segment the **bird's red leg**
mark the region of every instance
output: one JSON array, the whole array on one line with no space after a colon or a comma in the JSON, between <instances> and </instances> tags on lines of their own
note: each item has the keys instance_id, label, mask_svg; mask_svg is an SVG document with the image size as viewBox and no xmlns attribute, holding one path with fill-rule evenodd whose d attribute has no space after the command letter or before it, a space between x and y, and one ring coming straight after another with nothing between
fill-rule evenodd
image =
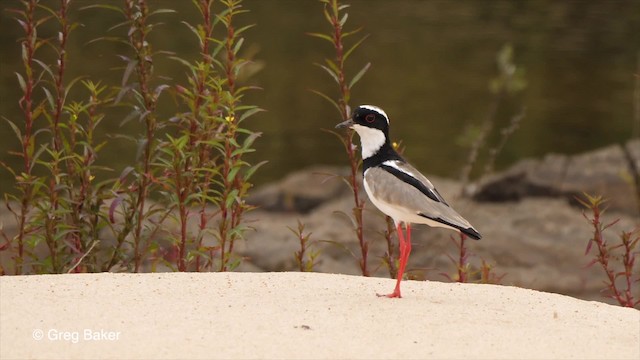
<instances>
[{"instance_id":1,"label":"bird's red leg","mask_svg":"<svg viewBox=\"0 0 640 360\"><path fill-rule=\"evenodd\" d=\"M396 286L393 293L386 295L382 295L378 294L378 296L385 296L391 298L401 298L400 286L406 266L411 249L410 236L410 224L406 223L407 233L407 239L405 239L402 229L401 223L397 223L397 230L399 242L399 249L400 253L399 260L400 262L397 274L397 279Z\"/></svg>"},{"instance_id":2,"label":"bird's red leg","mask_svg":"<svg viewBox=\"0 0 640 360\"><path fill-rule=\"evenodd\" d=\"M406 240L405 244L406 248L405 253L405 257L404 262L406 267L411 250L411 227L410 223L406 223Z\"/></svg>"}]
</instances>

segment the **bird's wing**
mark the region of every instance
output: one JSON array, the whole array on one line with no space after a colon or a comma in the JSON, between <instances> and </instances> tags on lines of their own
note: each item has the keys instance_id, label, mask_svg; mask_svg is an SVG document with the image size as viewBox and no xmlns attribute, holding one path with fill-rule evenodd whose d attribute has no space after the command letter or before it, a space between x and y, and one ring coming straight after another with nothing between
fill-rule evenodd
<instances>
[{"instance_id":1,"label":"bird's wing","mask_svg":"<svg viewBox=\"0 0 640 360\"><path fill-rule=\"evenodd\" d=\"M414 216L412 222L421 223L432 225L434 221L441 224L461 231L473 238L479 239L480 235L471 225L471 224L446 203L430 181L409 164L398 161L388 161L378 166L369 168L365 174L365 179L372 196L390 206ZM425 221L418 221L421 217Z\"/></svg>"},{"instance_id":2,"label":"bird's wing","mask_svg":"<svg viewBox=\"0 0 640 360\"><path fill-rule=\"evenodd\" d=\"M397 177L417 188L431 199L434 201L443 203L448 206L446 202L428 178L422 174L415 168L406 162L397 160L390 160L382 163L380 167L391 173Z\"/></svg>"}]
</instances>

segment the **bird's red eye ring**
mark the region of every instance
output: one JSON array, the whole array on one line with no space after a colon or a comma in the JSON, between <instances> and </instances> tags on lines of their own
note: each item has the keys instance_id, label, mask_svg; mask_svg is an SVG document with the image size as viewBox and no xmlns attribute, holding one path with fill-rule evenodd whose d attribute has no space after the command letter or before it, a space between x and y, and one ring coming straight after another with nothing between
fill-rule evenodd
<instances>
[{"instance_id":1,"label":"bird's red eye ring","mask_svg":"<svg viewBox=\"0 0 640 360\"><path fill-rule=\"evenodd\" d=\"M373 114L367 114L365 117L366 122L371 123L373 123L375 119L375 115Z\"/></svg>"}]
</instances>

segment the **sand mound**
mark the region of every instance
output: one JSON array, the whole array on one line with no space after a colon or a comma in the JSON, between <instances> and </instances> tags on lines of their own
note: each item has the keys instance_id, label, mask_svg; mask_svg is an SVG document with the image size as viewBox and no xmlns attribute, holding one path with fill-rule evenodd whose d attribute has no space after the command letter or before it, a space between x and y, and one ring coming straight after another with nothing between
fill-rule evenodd
<instances>
[{"instance_id":1,"label":"sand mound","mask_svg":"<svg viewBox=\"0 0 640 360\"><path fill-rule=\"evenodd\" d=\"M406 281L403 285L403 299L377 298L374 293L392 291L394 280L313 273L207 273L103 274L12 276L0 277L0 358L244 358L403 358L517 358L640 359L640 311L520 288L503 286Z\"/></svg>"}]
</instances>

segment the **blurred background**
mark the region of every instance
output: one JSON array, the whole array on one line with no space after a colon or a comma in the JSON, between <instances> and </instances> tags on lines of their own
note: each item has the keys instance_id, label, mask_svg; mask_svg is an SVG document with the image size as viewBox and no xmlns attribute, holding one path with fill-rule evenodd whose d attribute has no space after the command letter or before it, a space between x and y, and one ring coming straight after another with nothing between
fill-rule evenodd
<instances>
[{"instance_id":1,"label":"blurred background","mask_svg":"<svg viewBox=\"0 0 640 360\"><path fill-rule=\"evenodd\" d=\"M522 158L554 152L571 154L630 139L639 130L634 112L634 89L640 64L640 1L523 1L351 0L347 28L365 27L362 33L371 35L349 59L348 68L352 77L366 62L372 62L371 69L353 89L351 105L374 104L386 110L392 121L392 137L406 144L405 156L425 173L457 178L469 152L462 134L485 121L494 98L488 83L497 76L496 55L505 44L513 46L513 63L523 71L527 86L523 92L505 102L502 111L507 115L526 107L526 116L497 159L497 168L503 168ZM244 5L250 12L242 17L244 24L257 24L245 34L244 55L254 60L255 75L246 81L263 89L249 94L245 102L268 110L248 120L245 127L264 133L249 161L269 160L253 179L257 185L283 177L286 173L314 164L348 164L339 139L321 129L330 129L341 120L335 108L308 89L315 89L337 97L337 88L329 76L314 64L334 55L329 43L309 36L304 33L330 31L317 0L245 0ZM107 30L120 21L116 13L97 9L77 10L100 1L73 1L72 17L83 25L70 35L68 79L82 74L111 85L119 84L122 74L122 61L114 54L125 54L129 50L120 43L90 40L119 33ZM20 124L19 89L14 72L21 72L19 39L23 32L5 9L20 6L17 0L2 0L0 18L0 115ZM176 9L177 13L158 15L164 25L156 29L151 39L154 49L170 51L186 59L196 55L194 37L181 22L197 19L190 1L154 0L151 7ZM100 155L99 163L113 168L117 174L124 167L135 163L135 148L122 140L112 139ZM127 110L114 108L102 124L102 135L122 133L133 135L141 133L141 126L133 121L121 126ZM9 126L2 120L0 135L0 161L18 166L19 159L7 153L19 145ZM155 64L157 72L178 80L184 79L184 68L174 61L159 58ZM5 191L12 183L12 177L3 170L0 185ZM52 24L43 26L41 36L55 36ZM498 116L496 128L505 127L510 116ZM105 2L118 6L118 0Z\"/></svg>"}]
</instances>

